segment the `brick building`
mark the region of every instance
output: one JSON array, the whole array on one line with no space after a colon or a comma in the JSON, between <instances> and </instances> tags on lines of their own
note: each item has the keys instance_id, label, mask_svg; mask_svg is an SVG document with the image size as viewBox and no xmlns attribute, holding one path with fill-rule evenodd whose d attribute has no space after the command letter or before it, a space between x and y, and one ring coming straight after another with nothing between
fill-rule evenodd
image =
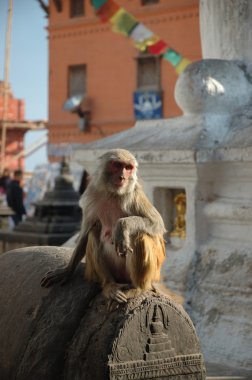
<instances>
[{"instance_id":1,"label":"brick building","mask_svg":"<svg viewBox=\"0 0 252 380\"><path fill-rule=\"evenodd\" d=\"M173 66L159 56L142 53L134 46L131 39L112 31L111 22L102 22L95 12L89 0L50 0L48 9L49 61L49 121L48 125L49 135L48 153L51 161L57 160L59 156L70 154L73 147L77 144L89 142L121 131L134 126L136 120L139 116L133 105L140 93L140 104L143 95L148 91L157 96L156 104L162 104L156 117L168 118L178 116L181 112L174 100L174 88L177 76ZM184 57L192 61L199 60L201 56L199 29L199 0L114 0L119 6L124 8L149 29L159 36Z\"/></svg>"},{"instance_id":2,"label":"brick building","mask_svg":"<svg viewBox=\"0 0 252 380\"><path fill-rule=\"evenodd\" d=\"M24 169L24 157L22 153L24 146L24 135L28 130L36 128L36 124L25 121L25 103L23 99L18 99L13 96L10 86L6 89L8 93L7 110L4 115L5 93L5 89L4 82L0 80L0 124L1 142L3 137L2 133L3 127L5 128L6 138L5 142L4 151L3 161L1 166L9 168L10 170L14 170L18 168Z\"/></svg>"}]
</instances>

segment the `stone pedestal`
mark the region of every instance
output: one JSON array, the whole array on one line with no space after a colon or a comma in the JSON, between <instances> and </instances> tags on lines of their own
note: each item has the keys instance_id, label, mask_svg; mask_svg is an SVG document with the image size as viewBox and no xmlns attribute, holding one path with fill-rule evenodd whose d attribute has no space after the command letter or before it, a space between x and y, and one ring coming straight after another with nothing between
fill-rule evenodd
<instances>
[{"instance_id":1,"label":"stone pedestal","mask_svg":"<svg viewBox=\"0 0 252 380\"><path fill-rule=\"evenodd\" d=\"M11 251L0 256L0 308L0 376L1 380L107 380L151 379L182 380L205 380L205 368L197 337L192 322L182 307L170 299L157 293L147 292L110 311L107 302L96 285L85 282L83 276L83 263L79 267L72 280L64 286L57 286L47 289L40 287L40 279L47 270L66 264L72 251L66 248L48 247L33 247Z\"/></svg>"}]
</instances>

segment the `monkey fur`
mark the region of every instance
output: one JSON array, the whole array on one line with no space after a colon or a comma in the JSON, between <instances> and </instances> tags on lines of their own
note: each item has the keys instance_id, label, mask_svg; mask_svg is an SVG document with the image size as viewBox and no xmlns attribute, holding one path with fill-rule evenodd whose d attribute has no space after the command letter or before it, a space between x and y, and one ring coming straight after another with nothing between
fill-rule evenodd
<instances>
[{"instance_id":1,"label":"monkey fur","mask_svg":"<svg viewBox=\"0 0 252 380\"><path fill-rule=\"evenodd\" d=\"M101 285L104 294L108 299L118 302L126 302L128 298L153 288L153 283L160 281L160 270L165 257L165 247L163 236L166 231L161 216L145 195L137 178L137 170L138 164L135 158L129 151L122 149L116 149L109 151L101 156L99 165L80 201L83 213L83 218L81 230L77 244L67 267L48 272L41 281L41 286L48 287L57 282L64 283L71 277L81 259L85 256L86 261L85 268L85 277L87 281L97 282Z\"/></svg>"}]
</instances>

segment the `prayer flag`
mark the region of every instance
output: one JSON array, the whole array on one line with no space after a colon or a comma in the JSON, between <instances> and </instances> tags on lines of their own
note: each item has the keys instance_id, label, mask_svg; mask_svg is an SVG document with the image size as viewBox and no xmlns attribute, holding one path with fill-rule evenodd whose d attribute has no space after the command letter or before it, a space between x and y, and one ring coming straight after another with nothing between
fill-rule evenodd
<instances>
[{"instance_id":1,"label":"prayer flag","mask_svg":"<svg viewBox=\"0 0 252 380\"><path fill-rule=\"evenodd\" d=\"M114 31L122 34L126 36L129 36L132 30L137 26L138 22L133 16L122 8L121 8L111 17L110 22L112 23Z\"/></svg>"},{"instance_id":2,"label":"prayer flag","mask_svg":"<svg viewBox=\"0 0 252 380\"><path fill-rule=\"evenodd\" d=\"M97 16L103 21L110 21L112 25L112 29L116 32L132 38L134 42L134 46L142 52L149 51L147 52L153 55L160 55L173 65L178 75L192 62L184 57L180 54L171 48L167 48L167 43L162 40L149 29L137 21L134 16L121 7L113 0L90 0L95 9Z\"/></svg>"},{"instance_id":3,"label":"prayer flag","mask_svg":"<svg viewBox=\"0 0 252 380\"><path fill-rule=\"evenodd\" d=\"M105 22L111 19L111 18L120 8L118 4L117 4L112 0L107 0L107 2L102 5L96 12L97 16L101 19L101 21Z\"/></svg>"},{"instance_id":4,"label":"prayer flag","mask_svg":"<svg viewBox=\"0 0 252 380\"><path fill-rule=\"evenodd\" d=\"M170 48L164 53L163 58L169 61L173 66L177 66L182 59L182 56L174 50Z\"/></svg>"},{"instance_id":5,"label":"prayer flag","mask_svg":"<svg viewBox=\"0 0 252 380\"><path fill-rule=\"evenodd\" d=\"M148 46L148 52L154 55L158 55L164 52L164 51L167 47L166 41L165 43L163 40L160 40L155 43L155 44Z\"/></svg>"},{"instance_id":6,"label":"prayer flag","mask_svg":"<svg viewBox=\"0 0 252 380\"><path fill-rule=\"evenodd\" d=\"M191 62L191 61L185 58L182 58L182 59L179 63L175 68L175 71L178 73L176 74L180 74Z\"/></svg>"},{"instance_id":7,"label":"prayer flag","mask_svg":"<svg viewBox=\"0 0 252 380\"><path fill-rule=\"evenodd\" d=\"M135 41L134 46L139 49L139 50L143 52L147 50L149 46L155 45L160 39L158 36L154 35L153 36L141 42L139 42Z\"/></svg>"},{"instance_id":8,"label":"prayer flag","mask_svg":"<svg viewBox=\"0 0 252 380\"><path fill-rule=\"evenodd\" d=\"M91 0L93 6L96 10L98 9L108 1L106 0Z\"/></svg>"},{"instance_id":9,"label":"prayer flag","mask_svg":"<svg viewBox=\"0 0 252 380\"><path fill-rule=\"evenodd\" d=\"M135 41L139 43L142 43L143 41L148 39L154 35L154 33L143 25L142 23L138 23L138 24L132 31L130 35L131 38Z\"/></svg>"}]
</instances>

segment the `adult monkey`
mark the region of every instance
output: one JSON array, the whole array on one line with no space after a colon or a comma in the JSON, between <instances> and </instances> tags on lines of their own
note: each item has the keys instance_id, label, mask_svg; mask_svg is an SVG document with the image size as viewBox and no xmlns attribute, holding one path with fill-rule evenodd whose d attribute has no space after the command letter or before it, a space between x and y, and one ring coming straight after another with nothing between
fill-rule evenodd
<instances>
[{"instance_id":1,"label":"adult monkey","mask_svg":"<svg viewBox=\"0 0 252 380\"><path fill-rule=\"evenodd\" d=\"M48 272L41 281L41 286L48 287L57 282L64 283L71 277L82 258L86 255L85 278L89 281L100 282L104 295L111 300L119 302L126 302L128 298L153 287L153 283L159 281L161 266L165 258L165 247L163 236L165 229L161 216L145 195L137 179L137 162L135 158L128 150L116 149L107 152L100 157L100 164L98 168L80 201L83 212L83 222L77 245L67 267Z\"/></svg>"}]
</instances>

